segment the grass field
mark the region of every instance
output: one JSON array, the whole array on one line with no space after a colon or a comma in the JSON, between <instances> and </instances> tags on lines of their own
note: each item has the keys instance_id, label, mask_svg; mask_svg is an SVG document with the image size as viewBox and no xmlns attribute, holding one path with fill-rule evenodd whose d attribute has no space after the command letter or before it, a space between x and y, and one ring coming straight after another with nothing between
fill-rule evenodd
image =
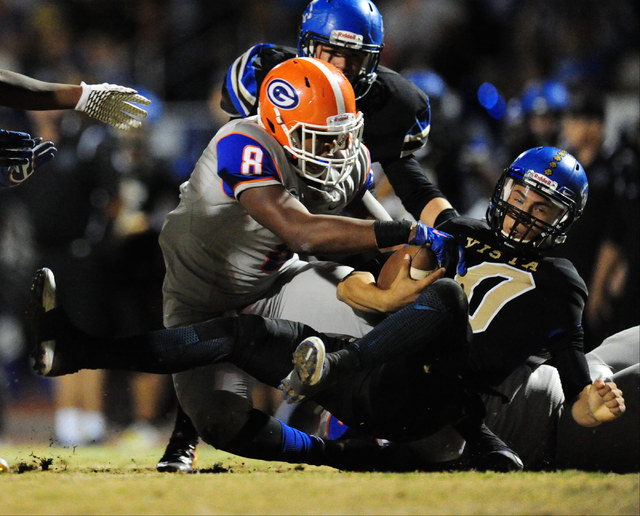
<instances>
[{"instance_id":1,"label":"grass field","mask_svg":"<svg viewBox=\"0 0 640 516\"><path fill-rule=\"evenodd\" d=\"M577 472L500 474L467 472L459 473L411 473L407 474L347 473L324 467L253 461L232 456L201 445L199 449L199 473L192 475L157 474L154 468L162 449L135 451L114 445L77 449L16 445L0 447L0 455L10 463L11 471L0 475L0 514L510 514L574 514L578 515L613 514L640 514L639 476Z\"/></svg>"}]
</instances>

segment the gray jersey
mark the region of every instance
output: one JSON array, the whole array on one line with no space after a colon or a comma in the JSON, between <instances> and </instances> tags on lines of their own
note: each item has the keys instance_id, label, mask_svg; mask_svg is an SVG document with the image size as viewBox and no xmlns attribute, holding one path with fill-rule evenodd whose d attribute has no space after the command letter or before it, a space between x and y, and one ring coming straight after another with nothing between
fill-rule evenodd
<instances>
[{"instance_id":1,"label":"gray jersey","mask_svg":"<svg viewBox=\"0 0 640 516\"><path fill-rule=\"evenodd\" d=\"M168 215L160 236L160 243L165 260L166 272L163 288L165 325L169 327L198 321L226 311L240 309L268 295L279 276L297 262L297 257L278 236L254 220L237 200L240 194L247 189L281 184L313 214L336 214L364 193L370 179L370 160L367 148L362 147L360 158L349 176L338 185L322 189L308 185L299 175L280 144L259 125L255 117L230 122L221 128L204 151L189 180L180 186L180 205Z\"/></svg>"}]
</instances>

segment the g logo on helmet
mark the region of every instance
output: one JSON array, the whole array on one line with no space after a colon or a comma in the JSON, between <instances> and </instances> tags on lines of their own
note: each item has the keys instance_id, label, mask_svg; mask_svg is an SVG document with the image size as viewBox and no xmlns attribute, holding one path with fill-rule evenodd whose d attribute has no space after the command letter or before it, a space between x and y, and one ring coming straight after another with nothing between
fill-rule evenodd
<instances>
[{"instance_id":1,"label":"g logo on helmet","mask_svg":"<svg viewBox=\"0 0 640 516\"><path fill-rule=\"evenodd\" d=\"M282 79L274 79L269 84L267 88L267 96L270 102L279 109L288 110L296 108L298 106L300 99L294 87L288 82Z\"/></svg>"}]
</instances>

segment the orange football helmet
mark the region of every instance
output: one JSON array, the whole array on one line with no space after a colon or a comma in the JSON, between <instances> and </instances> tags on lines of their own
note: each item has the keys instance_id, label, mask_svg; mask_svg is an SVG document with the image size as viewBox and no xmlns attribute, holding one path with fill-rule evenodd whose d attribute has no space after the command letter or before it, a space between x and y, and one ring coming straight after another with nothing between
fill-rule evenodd
<instances>
[{"instance_id":1,"label":"orange football helmet","mask_svg":"<svg viewBox=\"0 0 640 516\"><path fill-rule=\"evenodd\" d=\"M363 127L363 114L356 111L355 96L351 84L337 68L326 62L313 58L298 57L285 61L272 69L263 81L260 91L258 112L261 125L297 160L297 171L303 178L325 185L335 185L348 176L356 161L360 150Z\"/></svg>"}]
</instances>

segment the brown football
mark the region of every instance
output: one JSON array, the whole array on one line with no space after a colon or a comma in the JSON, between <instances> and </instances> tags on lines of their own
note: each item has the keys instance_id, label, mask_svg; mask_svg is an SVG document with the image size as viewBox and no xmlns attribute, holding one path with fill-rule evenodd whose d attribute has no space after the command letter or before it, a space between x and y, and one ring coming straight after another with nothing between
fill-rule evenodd
<instances>
[{"instance_id":1,"label":"brown football","mask_svg":"<svg viewBox=\"0 0 640 516\"><path fill-rule=\"evenodd\" d=\"M438 263L435 254L429 249L423 246L407 245L393 253L384 264L378 276L377 285L382 289L388 289L391 285L399 272L403 257L406 253L411 256L411 269L410 274L413 279L422 279L438 268Z\"/></svg>"}]
</instances>

